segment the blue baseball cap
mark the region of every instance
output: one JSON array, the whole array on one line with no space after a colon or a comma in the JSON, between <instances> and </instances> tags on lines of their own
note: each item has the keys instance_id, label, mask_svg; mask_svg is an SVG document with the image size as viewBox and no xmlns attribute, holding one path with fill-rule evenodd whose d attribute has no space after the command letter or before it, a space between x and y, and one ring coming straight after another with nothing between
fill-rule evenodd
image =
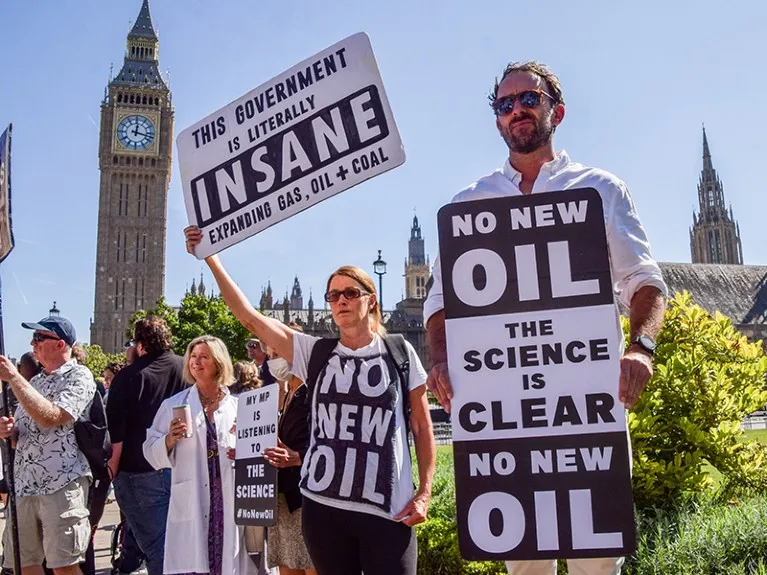
<instances>
[{"instance_id":1,"label":"blue baseball cap","mask_svg":"<svg viewBox=\"0 0 767 575\"><path fill-rule=\"evenodd\" d=\"M23 328L42 331L49 331L54 333L71 347L76 341L76 335L75 328L69 320L60 316L50 316L42 319L36 323L31 323L25 322L21 324Z\"/></svg>"}]
</instances>

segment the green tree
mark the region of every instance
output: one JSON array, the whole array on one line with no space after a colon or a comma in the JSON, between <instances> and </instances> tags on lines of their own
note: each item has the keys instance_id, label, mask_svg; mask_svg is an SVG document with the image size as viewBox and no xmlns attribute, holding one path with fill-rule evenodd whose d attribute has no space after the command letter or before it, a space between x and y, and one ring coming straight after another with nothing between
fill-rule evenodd
<instances>
[{"instance_id":1,"label":"green tree","mask_svg":"<svg viewBox=\"0 0 767 575\"><path fill-rule=\"evenodd\" d=\"M712 481L704 469L707 461L723 475L723 494L728 495L751 489L767 490L766 451L762 444L746 441L740 423L746 415L764 407L767 399L764 389L767 362L760 342L752 343L734 329L729 319L717 313L713 316L692 302L690 294L685 292L670 300L655 356L655 373L634 409L629 414L629 426L633 449L633 480L635 499L638 505L658 505L682 498L694 498L712 486ZM628 334L628 322L624 321L624 331Z\"/></svg>"},{"instance_id":2,"label":"green tree","mask_svg":"<svg viewBox=\"0 0 767 575\"><path fill-rule=\"evenodd\" d=\"M228 308L220 295L212 298L204 296L187 294L182 301L178 313L178 330L173 334L176 336L175 347L178 353L184 353L189 342L196 337L206 334L215 336L221 339L228 348L234 362L247 356L245 345L251 335L240 323Z\"/></svg>"},{"instance_id":3,"label":"green tree","mask_svg":"<svg viewBox=\"0 0 767 575\"><path fill-rule=\"evenodd\" d=\"M161 296L157 301L153 309L147 310L138 310L132 317L128 328L126 332L126 338L130 340L133 336L133 331L136 322L148 316L157 316L165 319L175 337L179 324L178 315L176 309L166 303L164 296Z\"/></svg>"},{"instance_id":4,"label":"green tree","mask_svg":"<svg viewBox=\"0 0 767 575\"><path fill-rule=\"evenodd\" d=\"M85 353L85 365L92 373L95 378L102 377L104 370L109 362L116 361L125 362L125 354L106 354L99 345L93 344L92 345L84 344L82 346Z\"/></svg>"},{"instance_id":5,"label":"green tree","mask_svg":"<svg viewBox=\"0 0 767 575\"><path fill-rule=\"evenodd\" d=\"M178 308L173 308L166 303L164 298L160 298L152 310L141 310L135 313L131 320L128 338L132 337L133 327L138 320L150 315L154 315L164 318L167 322L173 335L173 349L178 355L183 355L189 342L195 338L205 334L216 336L224 342L228 349L233 361L247 358L245 345L251 335L239 322L225 304L221 296L209 297L187 293Z\"/></svg>"}]
</instances>

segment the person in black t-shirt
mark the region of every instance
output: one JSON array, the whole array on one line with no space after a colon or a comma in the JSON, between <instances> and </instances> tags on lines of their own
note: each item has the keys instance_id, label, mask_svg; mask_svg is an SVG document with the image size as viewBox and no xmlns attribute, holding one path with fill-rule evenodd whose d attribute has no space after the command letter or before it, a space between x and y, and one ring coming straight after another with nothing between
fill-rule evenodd
<instances>
[{"instance_id":1,"label":"person in black t-shirt","mask_svg":"<svg viewBox=\"0 0 767 575\"><path fill-rule=\"evenodd\" d=\"M162 402L187 387L183 379L183 359L171 351L172 336L168 325L162 318L151 316L138 321L133 329L137 358L132 364L120 370L111 384L107 409L108 425L113 447L113 455L109 463L114 479L115 497L141 549L147 557L147 568L149 575L163 575L163 566L165 531L170 495L170 469L156 470L145 460L142 448L146 434Z\"/></svg>"}]
</instances>

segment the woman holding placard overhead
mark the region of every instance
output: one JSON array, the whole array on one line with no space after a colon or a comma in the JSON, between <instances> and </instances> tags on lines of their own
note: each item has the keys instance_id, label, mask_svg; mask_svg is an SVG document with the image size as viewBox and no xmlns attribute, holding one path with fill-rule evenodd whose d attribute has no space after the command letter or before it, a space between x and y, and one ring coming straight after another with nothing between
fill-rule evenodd
<instances>
[{"instance_id":1,"label":"woman holding placard overhead","mask_svg":"<svg viewBox=\"0 0 767 575\"><path fill-rule=\"evenodd\" d=\"M165 400L156 415L143 446L145 458L156 469L171 467L171 495L166 529L164 572L176 574L255 575L256 568L246 551L242 527L234 523L234 469L226 451L236 444L233 429L237 412L237 399L229 394L227 388L234 376L231 359L224 343L216 337L205 335L192 340L188 345L184 359L184 379L193 386Z\"/></svg>"},{"instance_id":2,"label":"woman holding placard overhead","mask_svg":"<svg viewBox=\"0 0 767 575\"><path fill-rule=\"evenodd\" d=\"M254 309L214 255L206 259L227 305L244 326L291 364L291 372L307 384L307 400L310 406L310 443L301 469L302 516L303 533L312 561L321 575L416 575L417 545L413 526L426 520L430 498L435 456L433 434L425 392L426 374L412 346L399 336L386 336L373 280L363 270L350 266L341 267L329 277L325 296L340 334L339 339L321 339L300 333ZM408 439L408 427L413 431L420 483L415 491ZM198 227L190 226L185 231L188 252L192 253L203 237Z\"/></svg>"}]
</instances>

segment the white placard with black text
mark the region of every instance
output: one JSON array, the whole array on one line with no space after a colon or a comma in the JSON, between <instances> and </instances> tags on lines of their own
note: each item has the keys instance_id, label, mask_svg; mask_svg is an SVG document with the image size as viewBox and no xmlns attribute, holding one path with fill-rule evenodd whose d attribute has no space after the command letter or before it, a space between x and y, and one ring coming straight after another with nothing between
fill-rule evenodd
<instances>
[{"instance_id":1,"label":"white placard with black text","mask_svg":"<svg viewBox=\"0 0 767 575\"><path fill-rule=\"evenodd\" d=\"M277 495L277 470L265 460L262 454L264 449L277 446L277 431L279 390L277 385L270 385L239 395L238 400L235 470L235 522L240 525L253 525L270 526L276 523Z\"/></svg>"},{"instance_id":2,"label":"white placard with black text","mask_svg":"<svg viewBox=\"0 0 767 575\"><path fill-rule=\"evenodd\" d=\"M454 389L452 411L459 541L463 557L473 560L524 560L622 556L636 548L625 410L618 398L621 333L614 299L601 196L593 189L574 190L451 204L440 209L438 220L447 339L449 373Z\"/></svg>"},{"instance_id":3,"label":"white placard with black text","mask_svg":"<svg viewBox=\"0 0 767 575\"><path fill-rule=\"evenodd\" d=\"M202 258L222 250L334 195L403 163L405 155L369 39L365 33L358 33L305 60L181 132L177 139L180 169L188 220L203 230L203 239L195 251L197 257Z\"/></svg>"}]
</instances>

